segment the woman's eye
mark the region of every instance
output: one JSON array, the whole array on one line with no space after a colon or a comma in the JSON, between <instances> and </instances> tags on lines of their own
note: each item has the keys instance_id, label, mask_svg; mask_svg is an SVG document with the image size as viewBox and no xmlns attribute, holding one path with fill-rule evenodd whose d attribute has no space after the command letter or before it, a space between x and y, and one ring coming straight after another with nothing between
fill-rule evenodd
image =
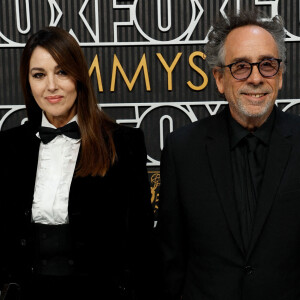
<instances>
[{"instance_id":1,"label":"woman's eye","mask_svg":"<svg viewBox=\"0 0 300 300\"><path fill-rule=\"evenodd\" d=\"M61 75L66 76L67 74L65 71L61 70L60 70L56 73L59 75Z\"/></svg>"},{"instance_id":2,"label":"woman's eye","mask_svg":"<svg viewBox=\"0 0 300 300\"><path fill-rule=\"evenodd\" d=\"M45 76L44 75L43 73L36 73L32 75L33 77L39 79Z\"/></svg>"}]
</instances>

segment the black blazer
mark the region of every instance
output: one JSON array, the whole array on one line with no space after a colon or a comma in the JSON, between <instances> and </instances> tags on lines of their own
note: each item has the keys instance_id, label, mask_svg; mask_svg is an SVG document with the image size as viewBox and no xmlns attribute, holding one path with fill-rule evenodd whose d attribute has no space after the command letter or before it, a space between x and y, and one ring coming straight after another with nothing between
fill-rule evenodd
<instances>
[{"instance_id":1,"label":"black blazer","mask_svg":"<svg viewBox=\"0 0 300 300\"><path fill-rule=\"evenodd\" d=\"M300 299L300 117L276 110L275 126L272 133L261 193L259 197L250 246L246 254L243 250L241 236L234 196L228 131L225 111L211 117L201 120L174 132L167 138L161 161L161 192L158 226L161 243L164 278L165 299L180 299L181 294L184 300L235 300Z\"/></svg>"},{"instance_id":2,"label":"black blazer","mask_svg":"<svg viewBox=\"0 0 300 300\"><path fill-rule=\"evenodd\" d=\"M88 288L95 289L95 295L107 293L113 298L118 294L124 271L129 269L133 272L134 282L141 291L148 280L144 277L147 271L147 250L150 236L153 225L153 218L150 200L150 192L146 167L146 152L142 130L117 125L113 135L117 153L117 161L104 177L97 177L73 178L70 190L69 201L69 221L73 238L74 264L79 274L87 274L89 284ZM0 142L1 146L0 155L1 166L0 225L1 247L0 251L1 277L1 282L22 282L34 272L33 257L33 242L31 216L31 211L40 141L36 136L37 129L33 127L29 122L19 127L0 133Z\"/></svg>"}]
</instances>

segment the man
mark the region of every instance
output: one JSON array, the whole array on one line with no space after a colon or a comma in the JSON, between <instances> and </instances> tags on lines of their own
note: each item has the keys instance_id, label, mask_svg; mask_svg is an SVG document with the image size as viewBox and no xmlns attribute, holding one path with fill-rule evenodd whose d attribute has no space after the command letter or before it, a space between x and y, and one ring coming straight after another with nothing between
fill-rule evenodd
<instances>
[{"instance_id":1,"label":"man","mask_svg":"<svg viewBox=\"0 0 300 300\"><path fill-rule=\"evenodd\" d=\"M166 140L161 162L161 196L158 226L161 243L165 299L202 300L211 299L230 300L245 299L253 300L300 299L300 117L281 112L274 104L278 93L282 86L285 54L283 25L279 16L269 20L262 18L256 13L241 13L218 22L210 34L208 43L205 50L212 69L218 90L228 100L228 106L218 114L191 124L170 134Z\"/></svg>"}]
</instances>

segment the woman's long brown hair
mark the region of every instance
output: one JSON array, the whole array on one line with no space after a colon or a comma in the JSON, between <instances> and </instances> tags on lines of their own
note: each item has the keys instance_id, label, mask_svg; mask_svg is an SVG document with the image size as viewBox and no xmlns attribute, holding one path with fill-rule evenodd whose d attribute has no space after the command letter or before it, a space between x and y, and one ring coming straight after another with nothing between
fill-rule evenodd
<instances>
[{"instance_id":1,"label":"woman's long brown hair","mask_svg":"<svg viewBox=\"0 0 300 300\"><path fill-rule=\"evenodd\" d=\"M76 176L84 177L90 175L95 176L97 175L104 176L117 157L113 137L113 129L116 125L103 111L99 109L88 72L88 67L83 53L77 42L69 33L62 29L57 27L47 27L32 35L26 44L22 54L20 68L20 78L26 106L28 119L34 126L40 126L41 122L42 112L32 95L28 77L30 60L34 49L39 46L47 50L60 67L71 77L75 80L76 84L77 96L76 102L77 108L78 123L81 134L81 148L79 160L76 170Z\"/></svg>"}]
</instances>

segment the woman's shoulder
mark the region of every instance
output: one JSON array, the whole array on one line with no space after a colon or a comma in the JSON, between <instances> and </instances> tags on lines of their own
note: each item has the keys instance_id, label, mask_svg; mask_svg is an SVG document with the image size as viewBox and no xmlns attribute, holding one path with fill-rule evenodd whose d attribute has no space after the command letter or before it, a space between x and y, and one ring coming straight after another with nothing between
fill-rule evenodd
<instances>
[{"instance_id":1,"label":"woman's shoulder","mask_svg":"<svg viewBox=\"0 0 300 300\"><path fill-rule=\"evenodd\" d=\"M143 129L117 124L116 123L113 134L114 140L115 142L122 141L124 142L129 141L139 141L144 140L144 134L142 130Z\"/></svg>"},{"instance_id":2,"label":"woman's shoulder","mask_svg":"<svg viewBox=\"0 0 300 300\"><path fill-rule=\"evenodd\" d=\"M20 138L18 139L25 139L29 136L27 135L32 135L36 133L37 131L37 129L32 126L29 122L25 122L24 124L4 130L0 132L0 139L13 140Z\"/></svg>"},{"instance_id":3,"label":"woman's shoulder","mask_svg":"<svg viewBox=\"0 0 300 300\"><path fill-rule=\"evenodd\" d=\"M39 140L36 135L37 129L32 127L28 121L22 125L5 130L0 132L0 142L2 150L1 153L4 152L10 155L22 152L25 153L25 150L32 151L32 146L38 145Z\"/></svg>"},{"instance_id":4,"label":"woman's shoulder","mask_svg":"<svg viewBox=\"0 0 300 300\"><path fill-rule=\"evenodd\" d=\"M141 152L145 153L145 146L144 135L143 131L139 128L135 128L123 125L116 125L116 126L113 133L113 137L117 152L124 152L124 151L132 153Z\"/></svg>"}]
</instances>

